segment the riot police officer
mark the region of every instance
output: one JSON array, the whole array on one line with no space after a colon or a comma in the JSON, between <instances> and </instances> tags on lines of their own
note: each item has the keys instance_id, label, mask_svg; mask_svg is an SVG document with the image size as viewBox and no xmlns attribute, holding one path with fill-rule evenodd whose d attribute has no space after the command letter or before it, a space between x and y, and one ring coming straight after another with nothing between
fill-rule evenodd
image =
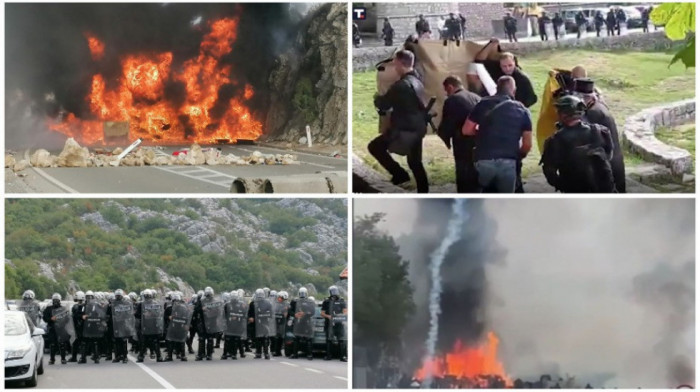
<instances>
[{"instance_id":1,"label":"riot police officer","mask_svg":"<svg viewBox=\"0 0 700 392\"><path fill-rule=\"evenodd\" d=\"M62 314L68 322L70 321L72 327L72 320L68 317L67 312L61 305L61 295L55 292L52 296L52 303L44 309L43 316L43 320L47 323L48 335L48 339L50 343L50 358L49 365L53 365L55 361L56 350L60 353L61 360L61 364L66 364L66 342L70 340L70 337L65 330L61 334L57 321Z\"/></svg>"},{"instance_id":2,"label":"riot police officer","mask_svg":"<svg viewBox=\"0 0 700 392\"><path fill-rule=\"evenodd\" d=\"M264 353L265 360L270 360L269 345L270 336L274 336L274 330L271 330L274 325L274 317L272 303L268 300L265 289L257 289L255 293L254 299L249 306L248 315L248 322L254 324L255 334L255 358L260 359Z\"/></svg>"},{"instance_id":3,"label":"riot police officer","mask_svg":"<svg viewBox=\"0 0 700 392\"><path fill-rule=\"evenodd\" d=\"M341 361L347 362L347 337L346 333L347 321L347 307L345 299L340 297L339 289L335 286L329 287L329 297L323 301L321 315L325 320L324 327L326 334L326 353L325 360L331 360L331 355L332 343L335 338L338 342Z\"/></svg>"},{"instance_id":4,"label":"riot police officer","mask_svg":"<svg viewBox=\"0 0 700 392\"><path fill-rule=\"evenodd\" d=\"M544 174L549 184L559 191L566 193L614 193L615 187L610 162L612 158L613 148L612 138L608 129L600 125L584 123L582 118L586 109L585 104L577 96L564 96L555 103L559 119L556 133L546 140L541 160Z\"/></svg>"},{"instance_id":5,"label":"riot police officer","mask_svg":"<svg viewBox=\"0 0 700 392\"><path fill-rule=\"evenodd\" d=\"M72 306L71 311L73 322L76 334L76 338L72 345L71 357L67 362L77 362L77 354L84 344L83 337L83 316L85 312L85 294L82 290L75 293L75 304Z\"/></svg>"}]
</instances>

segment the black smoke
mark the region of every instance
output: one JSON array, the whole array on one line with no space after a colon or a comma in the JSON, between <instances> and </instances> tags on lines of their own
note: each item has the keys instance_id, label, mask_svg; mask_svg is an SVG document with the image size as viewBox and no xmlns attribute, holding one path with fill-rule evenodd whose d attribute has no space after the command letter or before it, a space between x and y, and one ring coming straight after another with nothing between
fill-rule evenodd
<instances>
[{"instance_id":1,"label":"black smoke","mask_svg":"<svg viewBox=\"0 0 700 392\"><path fill-rule=\"evenodd\" d=\"M206 22L225 17L239 16L238 36L231 53L222 60L232 66L232 78L241 82L236 86L231 85L223 86L219 96L225 98L248 83L257 90L249 105L258 118L263 119L270 95L266 82L277 56L291 46L305 21L302 14L309 8L287 3L195 4L180 3L158 4L133 3L127 4L85 3L79 4L24 4L12 3L6 5L5 17L6 98L8 115L17 117L8 119L8 134L13 132L12 120L20 121L30 111L35 115L57 116L59 109L73 113L80 118L90 118L89 106L85 99L89 92L92 75L99 73L105 77L108 87L116 83L121 70L120 59L124 54L173 52L171 71L178 72L184 61L197 56L202 38L208 31ZM87 31L105 43L105 55L100 61L93 61L84 36ZM184 89L181 83L174 82L167 86L165 99L175 103L182 101ZM46 99L47 93L53 93L55 99Z\"/></svg>"},{"instance_id":2,"label":"black smoke","mask_svg":"<svg viewBox=\"0 0 700 392\"><path fill-rule=\"evenodd\" d=\"M468 200L463 204L468 213L468 218L462 226L461 237L449 250L442 266L441 273L442 280L441 311L439 322L437 353L451 351L458 340L468 345L481 342L487 327L486 297L488 289L488 283L486 279L486 264L503 262L505 251L495 240L497 228L495 221L486 214L483 200ZM408 343L406 348L409 352L406 370L411 372L420 365L426 350L425 343L429 323L428 296L431 285L429 269L430 255L439 245L446 232L448 222L452 213L453 199L432 199L416 201L419 213L412 233L401 237L397 240L402 256L411 262L409 272L414 290L415 314L405 331L405 339Z\"/></svg>"}]
</instances>

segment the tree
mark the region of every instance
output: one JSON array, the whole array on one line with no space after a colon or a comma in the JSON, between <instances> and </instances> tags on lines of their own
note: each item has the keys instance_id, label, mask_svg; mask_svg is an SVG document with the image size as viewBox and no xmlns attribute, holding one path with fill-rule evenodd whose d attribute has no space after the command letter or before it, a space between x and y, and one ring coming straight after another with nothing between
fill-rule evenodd
<instances>
[{"instance_id":1,"label":"tree","mask_svg":"<svg viewBox=\"0 0 700 392\"><path fill-rule=\"evenodd\" d=\"M664 25L666 36L673 41L685 40L684 44L681 48L674 56L669 65L669 66L681 59L686 68L695 67L695 2L689 3L662 3L655 8L650 15L652 22L656 25Z\"/></svg>"},{"instance_id":2,"label":"tree","mask_svg":"<svg viewBox=\"0 0 700 392\"><path fill-rule=\"evenodd\" d=\"M383 346L392 349L397 349L400 345L400 336L414 308L410 283L408 279L407 262L401 259L398 247L392 237L378 231L376 227L383 217L382 213L356 219L354 223L353 240L353 299L354 319L358 332L358 342L369 347Z\"/></svg>"}]
</instances>

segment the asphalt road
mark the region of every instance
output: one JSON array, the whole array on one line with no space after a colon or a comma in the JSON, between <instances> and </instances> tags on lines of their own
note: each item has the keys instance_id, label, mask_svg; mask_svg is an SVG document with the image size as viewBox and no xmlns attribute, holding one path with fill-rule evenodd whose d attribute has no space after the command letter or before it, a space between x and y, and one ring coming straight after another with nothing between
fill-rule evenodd
<instances>
[{"instance_id":1,"label":"asphalt road","mask_svg":"<svg viewBox=\"0 0 700 392\"><path fill-rule=\"evenodd\" d=\"M63 388L118 389L127 388L132 389L179 388L199 389L220 388L270 388L303 389L319 388L334 389L347 389L347 364L338 360L326 361L319 357L311 361L304 359L290 359L283 357L274 357L270 360L254 359L252 353L247 353L246 359L230 360L219 360L221 350L215 350L214 360L210 361L194 361L194 355L189 355L187 362L178 361L158 363L148 358L142 363L137 365L135 356L129 354L129 362L125 364L102 360L98 365L89 361L85 364L69 363L63 366L58 359L55 365L48 366L49 354L44 355L45 373L39 376L37 388L59 389Z\"/></svg>"},{"instance_id":2,"label":"asphalt road","mask_svg":"<svg viewBox=\"0 0 700 392\"><path fill-rule=\"evenodd\" d=\"M261 165L239 166L232 165L218 166L158 166L83 168L29 168L15 174L10 169L5 170L6 193L210 193L229 193L232 182L238 177L249 178L266 178L272 176L290 176L323 172L339 171L347 172L348 159L303 152L297 152L259 145L249 146L216 146L222 148L222 154L234 154L238 156L247 156L256 151L266 154L295 154L300 162L300 165ZM169 155L186 146L172 146L158 152ZM51 151L53 155L61 151Z\"/></svg>"}]
</instances>

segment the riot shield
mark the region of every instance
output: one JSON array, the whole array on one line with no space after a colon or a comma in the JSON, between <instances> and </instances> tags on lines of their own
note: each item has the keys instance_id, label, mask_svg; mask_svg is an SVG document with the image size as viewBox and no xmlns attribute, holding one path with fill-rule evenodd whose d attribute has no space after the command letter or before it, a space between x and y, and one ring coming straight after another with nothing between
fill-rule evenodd
<instances>
[{"instance_id":1,"label":"riot shield","mask_svg":"<svg viewBox=\"0 0 700 392\"><path fill-rule=\"evenodd\" d=\"M106 308L102 306L99 302L92 300L85 305L85 313L86 317L83 323L83 338L102 338L106 330Z\"/></svg>"},{"instance_id":2,"label":"riot shield","mask_svg":"<svg viewBox=\"0 0 700 392\"><path fill-rule=\"evenodd\" d=\"M205 329L208 334L213 334L223 332L225 328L224 303L221 299L205 298L202 299L202 308L203 312Z\"/></svg>"},{"instance_id":3,"label":"riot shield","mask_svg":"<svg viewBox=\"0 0 700 392\"><path fill-rule=\"evenodd\" d=\"M296 313L294 316L294 323L293 332L296 337L302 337L309 338L313 337L313 316L316 310L316 304L312 301L308 299L298 299L296 305Z\"/></svg>"},{"instance_id":4,"label":"riot shield","mask_svg":"<svg viewBox=\"0 0 700 392\"><path fill-rule=\"evenodd\" d=\"M26 313L27 313L36 326L38 326L39 321L41 318L41 316L38 304L33 300L23 300L18 304L17 309Z\"/></svg>"},{"instance_id":5,"label":"riot shield","mask_svg":"<svg viewBox=\"0 0 700 392\"><path fill-rule=\"evenodd\" d=\"M248 307L243 300L233 300L226 305L226 325L225 336L236 336L245 339L247 336L247 313Z\"/></svg>"},{"instance_id":6,"label":"riot shield","mask_svg":"<svg viewBox=\"0 0 700 392\"><path fill-rule=\"evenodd\" d=\"M277 337L283 337L285 334L286 326L286 322L287 318L285 317L285 313L287 313L290 305L286 302L275 302L275 310L276 332Z\"/></svg>"},{"instance_id":7,"label":"riot shield","mask_svg":"<svg viewBox=\"0 0 700 392\"><path fill-rule=\"evenodd\" d=\"M545 26L545 32L550 40L551 39L554 37L554 28L552 24L550 23L546 23Z\"/></svg>"},{"instance_id":8,"label":"riot shield","mask_svg":"<svg viewBox=\"0 0 700 392\"><path fill-rule=\"evenodd\" d=\"M59 342L71 341L75 336L75 331L71 312L62 307L52 309L52 316L55 317L54 324L54 328L56 332Z\"/></svg>"},{"instance_id":9,"label":"riot shield","mask_svg":"<svg viewBox=\"0 0 700 392\"><path fill-rule=\"evenodd\" d=\"M141 331L143 335L162 335L164 328L164 308L162 303L152 300L146 300L141 305Z\"/></svg>"},{"instance_id":10,"label":"riot shield","mask_svg":"<svg viewBox=\"0 0 700 392\"><path fill-rule=\"evenodd\" d=\"M255 319L255 329L256 337L267 337L274 336L274 330L271 329L271 325L274 325L275 320L274 316L272 303L265 299L257 299L254 301Z\"/></svg>"},{"instance_id":11,"label":"riot shield","mask_svg":"<svg viewBox=\"0 0 700 392\"><path fill-rule=\"evenodd\" d=\"M330 301L330 307L331 325L336 335L338 330L342 333L334 336L339 336L339 339L346 341L347 339L347 314L344 314L344 310L348 308L347 307L345 301L340 300Z\"/></svg>"},{"instance_id":12,"label":"riot shield","mask_svg":"<svg viewBox=\"0 0 700 392\"><path fill-rule=\"evenodd\" d=\"M186 342L193 312L185 303L174 303L172 308L171 319L169 323L165 340L177 342Z\"/></svg>"},{"instance_id":13,"label":"riot shield","mask_svg":"<svg viewBox=\"0 0 700 392\"><path fill-rule=\"evenodd\" d=\"M112 303L112 324L114 337L119 338L124 338L134 336L136 335L134 310L132 301L123 299L121 300L114 300Z\"/></svg>"}]
</instances>

